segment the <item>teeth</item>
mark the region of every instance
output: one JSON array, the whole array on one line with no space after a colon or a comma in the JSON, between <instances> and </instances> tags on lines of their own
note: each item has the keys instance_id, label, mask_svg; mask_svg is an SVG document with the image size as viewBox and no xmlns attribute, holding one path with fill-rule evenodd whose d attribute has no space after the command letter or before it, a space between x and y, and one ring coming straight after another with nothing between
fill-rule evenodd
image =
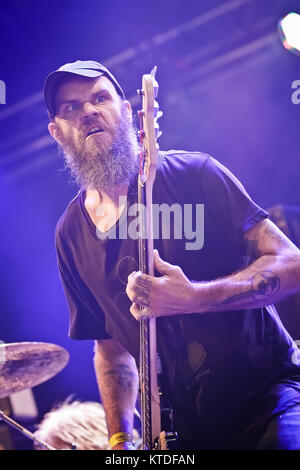
<instances>
[{"instance_id":1,"label":"teeth","mask_svg":"<svg viewBox=\"0 0 300 470\"><path fill-rule=\"evenodd\" d=\"M95 132L101 132L101 129L99 128L95 128L97 127L90 129L88 133L88 135L89 135Z\"/></svg>"}]
</instances>

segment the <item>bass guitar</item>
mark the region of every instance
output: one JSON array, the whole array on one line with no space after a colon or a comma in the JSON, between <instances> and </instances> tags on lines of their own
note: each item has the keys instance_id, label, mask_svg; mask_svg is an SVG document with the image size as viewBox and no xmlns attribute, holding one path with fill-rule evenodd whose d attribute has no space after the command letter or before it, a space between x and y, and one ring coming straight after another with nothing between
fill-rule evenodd
<instances>
[{"instance_id":1,"label":"bass guitar","mask_svg":"<svg viewBox=\"0 0 300 470\"><path fill-rule=\"evenodd\" d=\"M158 151L157 139L161 134L157 121L162 114L156 99L158 92L158 84L155 78L156 66L150 73L142 76L142 89L138 91L142 98L142 108L139 112L140 120L140 166L138 182L138 203L140 220L139 241L139 271L154 276L153 240L152 193L156 174ZM144 450L159 449L167 450L172 448L176 448L177 436L173 429L173 413L161 390L159 378L162 372L160 359L157 350L156 319L152 318L140 320L140 379L141 401L142 443Z\"/></svg>"}]
</instances>

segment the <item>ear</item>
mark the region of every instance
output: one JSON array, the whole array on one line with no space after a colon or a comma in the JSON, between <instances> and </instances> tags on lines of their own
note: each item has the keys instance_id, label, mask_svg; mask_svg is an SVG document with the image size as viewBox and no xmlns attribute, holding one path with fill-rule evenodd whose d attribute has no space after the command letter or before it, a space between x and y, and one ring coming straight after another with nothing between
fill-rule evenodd
<instances>
[{"instance_id":1,"label":"ear","mask_svg":"<svg viewBox=\"0 0 300 470\"><path fill-rule=\"evenodd\" d=\"M127 100L124 101L125 105L126 109L127 109L128 113L132 119L132 110L131 103Z\"/></svg>"},{"instance_id":2,"label":"ear","mask_svg":"<svg viewBox=\"0 0 300 470\"><path fill-rule=\"evenodd\" d=\"M61 145L62 143L60 137L61 133L60 130L55 122L50 122L48 125L48 130L50 134L56 141L57 142Z\"/></svg>"}]
</instances>

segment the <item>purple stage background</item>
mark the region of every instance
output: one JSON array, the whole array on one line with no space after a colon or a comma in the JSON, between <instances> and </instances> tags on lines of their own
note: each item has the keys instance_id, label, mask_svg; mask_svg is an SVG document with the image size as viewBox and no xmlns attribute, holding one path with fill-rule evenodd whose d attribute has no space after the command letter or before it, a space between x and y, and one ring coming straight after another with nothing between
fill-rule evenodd
<instances>
[{"instance_id":1,"label":"purple stage background","mask_svg":"<svg viewBox=\"0 0 300 470\"><path fill-rule=\"evenodd\" d=\"M236 174L256 202L266 208L278 203L300 206L299 175L300 161L300 105L292 102L292 83L300 78L300 56L293 55L283 48L277 33L277 21L288 12L300 10L298 1L251 0L217 1L181 0L143 1L49 0L1 1L0 12L0 32L1 46L0 79L6 83L6 104L0 104L0 205L1 215L0 274L1 278L0 339L6 342L43 341L61 345L70 352L70 362L58 376L33 389L41 415L70 394L84 400L99 400L92 363L93 341L79 342L68 339L68 311L57 270L54 246L54 230L58 218L77 190L63 170L63 163L47 132L47 116L43 105L41 91L46 75L64 63L80 59L95 59L109 66L120 82L136 111L139 103L135 90L140 87L142 74L149 72L154 65L158 66L157 78L160 84L159 101L165 116L159 121L163 134L159 142L162 149L172 148L203 151L211 154Z\"/></svg>"}]
</instances>

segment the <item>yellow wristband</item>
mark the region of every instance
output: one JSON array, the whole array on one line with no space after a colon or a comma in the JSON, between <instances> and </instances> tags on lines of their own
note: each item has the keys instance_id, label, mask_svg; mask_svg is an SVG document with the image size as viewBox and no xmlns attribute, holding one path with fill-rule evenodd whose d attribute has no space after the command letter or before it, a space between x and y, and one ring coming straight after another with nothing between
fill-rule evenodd
<instances>
[{"instance_id":1,"label":"yellow wristband","mask_svg":"<svg viewBox=\"0 0 300 470\"><path fill-rule=\"evenodd\" d=\"M110 437L109 442L109 446L112 448L118 444L124 442L131 442L131 436L129 433L121 432L117 432Z\"/></svg>"}]
</instances>

